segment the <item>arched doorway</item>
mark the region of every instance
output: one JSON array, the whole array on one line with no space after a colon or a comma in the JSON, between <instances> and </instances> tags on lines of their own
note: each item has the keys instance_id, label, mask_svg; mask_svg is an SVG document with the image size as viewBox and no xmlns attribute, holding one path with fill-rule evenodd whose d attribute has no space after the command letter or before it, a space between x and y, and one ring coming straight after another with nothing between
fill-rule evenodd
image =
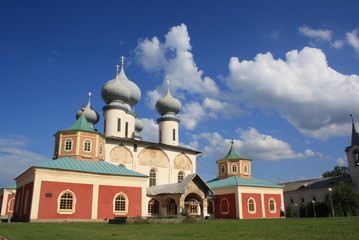
<instances>
[{"instance_id":1,"label":"arched doorway","mask_svg":"<svg viewBox=\"0 0 359 240\"><path fill-rule=\"evenodd\" d=\"M174 199L173 200L172 198L168 200L167 205L167 214L168 216L173 215L177 215L177 205Z\"/></svg>"},{"instance_id":2,"label":"arched doorway","mask_svg":"<svg viewBox=\"0 0 359 240\"><path fill-rule=\"evenodd\" d=\"M202 201L201 197L194 193L190 193L192 194L188 194L185 199L185 207L187 210L189 215L197 216L202 214L202 208L201 210Z\"/></svg>"}]
</instances>

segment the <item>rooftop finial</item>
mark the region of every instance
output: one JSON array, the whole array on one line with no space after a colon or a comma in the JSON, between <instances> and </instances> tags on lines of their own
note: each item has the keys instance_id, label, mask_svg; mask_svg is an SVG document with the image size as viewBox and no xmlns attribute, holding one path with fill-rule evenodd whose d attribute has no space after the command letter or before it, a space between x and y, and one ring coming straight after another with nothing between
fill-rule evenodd
<instances>
[{"instance_id":1,"label":"rooftop finial","mask_svg":"<svg viewBox=\"0 0 359 240\"><path fill-rule=\"evenodd\" d=\"M234 140L232 138L231 141L232 147L234 144Z\"/></svg>"},{"instance_id":2,"label":"rooftop finial","mask_svg":"<svg viewBox=\"0 0 359 240\"><path fill-rule=\"evenodd\" d=\"M119 71L120 66L118 65L116 65L116 72L118 75Z\"/></svg>"},{"instance_id":3,"label":"rooftop finial","mask_svg":"<svg viewBox=\"0 0 359 240\"><path fill-rule=\"evenodd\" d=\"M125 57L123 56L121 56L122 66L124 65L124 61Z\"/></svg>"}]
</instances>

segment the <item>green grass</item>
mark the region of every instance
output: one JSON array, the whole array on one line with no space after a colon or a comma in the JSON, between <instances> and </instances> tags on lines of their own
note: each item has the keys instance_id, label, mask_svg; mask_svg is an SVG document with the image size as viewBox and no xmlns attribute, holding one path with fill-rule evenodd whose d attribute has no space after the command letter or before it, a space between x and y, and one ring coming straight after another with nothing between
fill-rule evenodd
<instances>
[{"instance_id":1,"label":"green grass","mask_svg":"<svg viewBox=\"0 0 359 240\"><path fill-rule=\"evenodd\" d=\"M288 219L225 220L218 220L204 221L197 223L167 224L138 224L122 225L102 223L13 223L9 224L5 223L0 223L0 236L4 236L10 240L18 240L67 239L85 240L88 239L123 239L127 240L138 239L155 240L164 239L250 239L312 239L358 239L359 229L359 217L346 218Z\"/></svg>"}]
</instances>

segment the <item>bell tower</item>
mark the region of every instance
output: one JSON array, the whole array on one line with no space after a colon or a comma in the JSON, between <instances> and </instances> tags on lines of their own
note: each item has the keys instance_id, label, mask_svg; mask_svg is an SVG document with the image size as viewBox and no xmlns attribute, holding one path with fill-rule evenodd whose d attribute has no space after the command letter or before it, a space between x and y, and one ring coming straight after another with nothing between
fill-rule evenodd
<instances>
[{"instance_id":1,"label":"bell tower","mask_svg":"<svg viewBox=\"0 0 359 240\"><path fill-rule=\"evenodd\" d=\"M216 161L216 162L218 166L218 179L228 178L234 176L236 176L244 178L251 178L251 159L245 158L238 153L235 149L234 145L234 141L232 139L231 143L231 147L227 155L221 159Z\"/></svg>"},{"instance_id":2,"label":"bell tower","mask_svg":"<svg viewBox=\"0 0 359 240\"><path fill-rule=\"evenodd\" d=\"M351 146L348 146L345 150L348 162L348 166L352 181L354 184L356 188L357 192L359 192L359 133L357 132L355 124L352 116L351 114L352 120L352 131L351 142Z\"/></svg>"}]
</instances>

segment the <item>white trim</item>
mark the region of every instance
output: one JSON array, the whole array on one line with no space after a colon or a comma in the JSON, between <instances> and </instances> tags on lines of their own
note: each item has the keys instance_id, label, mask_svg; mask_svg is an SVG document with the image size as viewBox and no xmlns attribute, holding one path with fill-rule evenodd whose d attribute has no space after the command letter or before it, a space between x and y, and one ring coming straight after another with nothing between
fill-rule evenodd
<instances>
[{"instance_id":1,"label":"white trim","mask_svg":"<svg viewBox=\"0 0 359 240\"><path fill-rule=\"evenodd\" d=\"M228 199L226 198L222 198L220 204L220 210L221 214L228 214L229 212L230 205ZM227 203L228 207L228 211L226 212L222 211L222 202L225 200Z\"/></svg>"},{"instance_id":2,"label":"white trim","mask_svg":"<svg viewBox=\"0 0 359 240\"><path fill-rule=\"evenodd\" d=\"M91 152L92 145L92 141L89 139L85 139L83 142L83 151L86 152ZM86 142L89 141L89 150L86 150Z\"/></svg>"},{"instance_id":3,"label":"white trim","mask_svg":"<svg viewBox=\"0 0 359 240\"><path fill-rule=\"evenodd\" d=\"M251 214L255 214L256 212L256 202L254 198L252 197L250 197L247 202L248 212ZM250 208L250 203L251 199L253 202L253 207L254 205L253 209L254 208L253 212Z\"/></svg>"},{"instance_id":4,"label":"white trim","mask_svg":"<svg viewBox=\"0 0 359 240\"><path fill-rule=\"evenodd\" d=\"M122 192L121 192L117 194L116 194L113 200L113 213L116 215L123 215L128 213L128 207L129 203L127 195ZM123 211L116 211L116 198L118 197L120 196L124 197L125 201L125 210Z\"/></svg>"},{"instance_id":5,"label":"white trim","mask_svg":"<svg viewBox=\"0 0 359 240\"><path fill-rule=\"evenodd\" d=\"M67 152L72 151L73 147L73 139L71 138L66 138L64 144L65 142L64 147L64 151ZM70 140L70 149L67 149L67 141Z\"/></svg>"},{"instance_id":6,"label":"white trim","mask_svg":"<svg viewBox=\"0 0 359 240\"><path fill-rule=\"evenodd\" d=\"M57 212L60 214L71 214L75 213L76 205L76 195L70 190L69 189L62 191L59 195L57 201ZM70 193L71 194L73 198L72 203L72 209L60 209L60 204L62 195L66 193Z\"/></svg>"},{"instance_id":7,"label":"white trim","mask_svg":"<svg viewBox=\"0 0 359 240\"><path fill-rule=\"evenodd\" d=\"M276 206L276 202L274 198L270 198L268 202L268 208L270 213L276 213L277 211L275 210L277 210ZM271 207L271 201L273 201L273 204L274 210L271 210L270 205Z\"/></svg>"}]
</instances>

